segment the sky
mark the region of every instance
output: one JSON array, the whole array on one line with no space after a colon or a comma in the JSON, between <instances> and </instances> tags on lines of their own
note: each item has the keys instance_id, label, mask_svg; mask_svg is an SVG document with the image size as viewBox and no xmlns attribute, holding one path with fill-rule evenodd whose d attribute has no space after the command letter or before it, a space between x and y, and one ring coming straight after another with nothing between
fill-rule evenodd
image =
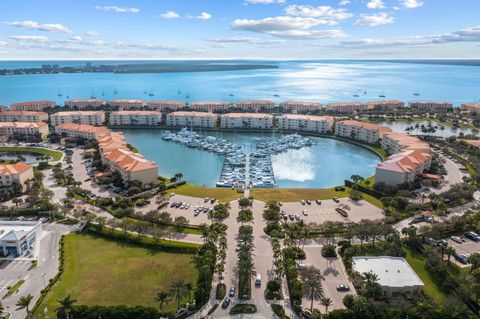
<instances>
[{"instance_id":1,"label":"sky","mask_svg":"<svg viewBox=\"0 0 480 319\"><path fill-rule=\"evenodd\" d=\"M27 60L172 59L361 59L480 58L480 0L238 0L63 0L0 0L0 60Z\"/></svg>"}]
</instances>

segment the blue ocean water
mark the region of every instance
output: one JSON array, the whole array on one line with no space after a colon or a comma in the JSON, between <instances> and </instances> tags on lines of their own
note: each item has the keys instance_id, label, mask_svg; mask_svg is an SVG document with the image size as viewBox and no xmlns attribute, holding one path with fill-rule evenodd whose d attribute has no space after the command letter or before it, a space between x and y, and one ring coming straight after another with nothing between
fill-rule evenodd
<instances>
[{"instance_id":1,"label":"blue ocean water","mask_svg":"<svg viewBox=\"0 0 480 319\"><path fill-rule=\"evenodd\" d=\"M413 100L418 99L448 100L458 105L464 102L471 102L480 98L480 66L444 65L385 62L346 61L265 61L221 62L217 63L256 63L277 65L278 69L208 72L163 73L153 74L127 74L93 73L0 76L0 104L7 105L15 102L42 99L50 99L62 104L66 97L79 98L94 96L107 99L118 98L171 99L188 101L215 100L233 101L248 99L269 99L279 102L286 100L301 100L325 102L361 100L359 101L381 100L380 95L385 95L387 99ZM0 68L37 67L44 63L56 63L61 66L84 65L81 61L12 61L0 63ZM94 61L93 64L111 64L132 63L131 61ZM144 91L150 91L156 95L150 97ZM414 91L420 93L419 97L413 96ZM277 92L280 97L273 97ZM352 97L356 93L360 97Z\"/></svg>"}]
</instances>

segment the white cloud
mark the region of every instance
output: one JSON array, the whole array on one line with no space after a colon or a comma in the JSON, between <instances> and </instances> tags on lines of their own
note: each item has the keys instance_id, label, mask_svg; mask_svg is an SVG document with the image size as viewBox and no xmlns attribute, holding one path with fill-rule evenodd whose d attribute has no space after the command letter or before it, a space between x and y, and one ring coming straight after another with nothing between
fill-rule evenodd
<instances>
[{"instance_id":1,"label":"white cloud","mask_svg":"<svg viewBox=\"0 0 480 319\"><path fill-rule=\"evenodd\" d=\"M27 35L12 35L8 37L8 38L19 41L26 41L31 42L44 43L49 42L49 38L45 36Z\"/></svg>"},{"instance_id":2,"label":"white cloud","mask_svg":"<svg viewBox=\"0 0 480 319\"><path fill-rule=\"evenodd\" d=\"M79 42L83 40L84 39L80 36L73 36L75 37L71 37L68 41L75 42Z\"/></svg>"},{"instance_id":3,"label":"white cloud","mask_svg":"<svg viewBox=\"0 0 480 319\"><path fill-rule=\"evenodd\" d=\"M0 46L7 46L10 44L8 42L4 41L0 41Z\"/></svg>"},{"instance_id":4,"label":"white cloud","mask_svg":"<svg viewBox=\"0 0 480 319\"><path fill-rule=\"evenodd\" d=\"M345 6L351 4L351 1L347 0L343 0L339 2L340 7L341 6Z\"/></svg>"},{"instance_id":5,"label":"white cloud","mask_svg":"<svg viewBox=\"0 0 480 319\"><path fill-rule=\"evenodd\" d=\"M286 14L292 16L301 17L316 18L320 18L331 19L333 24L337 20L342 20L347 19L354 16L347 11L348 10L343 8L339 9L333 8L329 6L320 6L316 7L305 5L290 5L285 8Z\"/></svg>"},{"instance_id":6,"label":"white cloud","mask_svg":"<svg viewBox=\"0 0 480 319\"><path fill-rule=\"evenodd\" d=\"M285 40L275 39L266 39L251 37L219 37L215 38L207 38L204 40L208 42L219 43L243 43L259 45L274 45L281 44L285 42Z\"/></svg>"},{"instance_id":7,"label":"white cloud","mask_svg":"<svg viewBox=\"0 0 480 319\"><path fill-rule=\"evenodd\" d=\"M297 39L330 39L344 37L347 35L343 31L336 29L332 29L330 30L298 30L278 31L274 31L270 33L271 35L284 38Z\"/></svg>"},{"instance_id":8,"label":"white cloud","mask_svg":"<svg viewBox=\"0 0 480 319\"><path fill-rule=\"evenodd\" d=\"M95 31L88 31L83 34L86 36L98 36L101 34Z\"/></svg>"},{"instance_id":9,"label":"white cloud","mask_svg":"<svg viewBox=\"0 0 480 319\"><path fill-rule=\"evenodd\" d=\"M276 17L270 17L257 20L249 19L235 19L232 25L233 29L242 30L263 33L267 33L280 31L299 30L303 30L308 29L314 26L321 25L329 25L332 21L327 20L312 18L297 17L281 16Z\"/></svg>"},{"instance_id":10,"label":"white cloud","mask_svg":"<svg viewBox=\"0 0 480 319\"><path fill-rule=\"evenodd\" d=\"M89 44L90 44L98 46L103 46L107 44L107 42L103 40L93 40L95 41L90 41Z\"/></svg>"},{"instance_id":11,"label":"white cloud","mask_svg":"<svg viewBox=\"0 0 480 319\"><path fill-rule=\"evenodd\" d=\"M333 46L359 48L378 47L408 46L429 45L460 42L480 42L480 25L474 27L448 33L436 35L414 36L404 37L389 39L364 39L345 41L341 42Z\"/></svg>"},{"instance_id":12,"label":"white cloud","mask_svg":"<svg viewBox=\"0 0 480 319\"><path fill-rule=\"evenodd\" d=\"M401 0L402 5L406 8L412 9L422 7L424 3L420 1L416 0Z\"/></svg>"},{"instance_id":13,"label":"white cloud","mask_svg":"<svg viewBox=\"0 0 480 319\"><path fill-rule=\"evenodd\" d=\"M95 8L96 10L105 11L112 11L118 13L136 13L140 12L140 9L132 7L127 7L109 6L96 6Z\"/></svg>"},{"instance_id":14,"label":"white cloud","mask_svg":"<svg viewBox=\"0 0 480 319\"><path fill-rule=\"evenodd\" d=\"M390 24L394 22L395 18L391 16L384 12L380 12L382 13L372 14L373 15L364 14L360 15L360 18L355 21L354 25L375 27L376 26Z\"/></svg>"},{"instance_id":15,"label":"white cloud","mask_svg":"<svg viewBox=\"0 0 480 319\"><path fill-rule=\"evenodd\" d=\"M285 0L246 0L247 3L256 4L281 4L285 3Z\"/></svg>"},{"instance_id":16,"label":"white cloud","mask_svg":"<svg viewBox=\"0 0 480 319\"><path fill-rule=\"evenodd\" d=\"M381 0L372 0L367 3L367 8L372 9L384 9L385 7L385 5L383 1Z\"/></svg>"},{"instance_id":17,"label":"white cloud","mask_svg":"<svg viewBox=\"0 0 480 319\"><path fill-rule=\"evenodd\" d=\"M172 19L179 18L180 16L177 12L173 11L167 11L161 14L160 15L161 18L168 19Z\"/></svg>"},{"instance_id":18,"label":"white cloud","mask_svg":"<svg viewBox=\"0 0 480 319\"><path fill-rule=\"evenodd\" d=\"M67 27L62 25L63 24L41 24L35 21L27 20L25 21L13 21L5 22L5 24L12 26L33 30L51 32L72 33L71 32Z\"/></svg>"},{"instance_id":19,"label":"white cloud","mask_svg":"<svg viewBox=\"0 0 480 319\"><path fill-rule=\"evenodd\" d=\"M212 18L212 15L206 12L202 12L201 14L193 18L196 18L194 19L204 20L208 20Z\"/></svg>"}]
</instances>

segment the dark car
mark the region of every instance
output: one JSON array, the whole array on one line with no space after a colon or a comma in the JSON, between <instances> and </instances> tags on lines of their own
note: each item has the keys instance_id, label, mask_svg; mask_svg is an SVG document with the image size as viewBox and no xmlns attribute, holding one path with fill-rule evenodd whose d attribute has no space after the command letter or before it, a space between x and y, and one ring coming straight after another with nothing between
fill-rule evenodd
<instances>
[{"instance_id":1,"label":"dark car","mask_svg":"<svg viewBox=\"0 0 480 319\"><path fill-rule=\"evenodd\" d=\"M339 291L348 291L350 290L348 285L340 284L341 285L337 285L336 290Z\"/></svg>"},{"instance_id":2,"label":"dark car","mask_svg":"<svg viewBox=\"0 0 480 319\"><path fill-rule=\"evenodd\" d=\"M304 201L309 205L311 205L311 201L309 200Z\"/></svg>"},{"instance_id":3,"label":"dark car","mask_svg":"<svg viewBox=\"0 0 480 319\"><path fill-rule=\"evenodd\" d=\"M474 241L478 241L480 238L480 236L474 232L467 232L466 234L465 232L465 237L466 237Z\"/></svg>"},{"instance_id":4,"label":"dark car","mask_svg":"<svg viewBox=\"0 0 480 319\"><path fill-rule=\"evenodd\" d=\"M233 287L231 287L229 291L229 297L234 297L235 295L235 288Z\"/></svg>"},{"instance_id":5,"label":"dark car","mask_svg":"<svg viewBox=\"0 0 480 319\"><path fill-rule=\"evenodd\" d=\"M228 298L227 298L223 301L222 305L222 309L224 309L228 308L228 307L230 304L231 300Z\"/></svg>"}]
</instances>

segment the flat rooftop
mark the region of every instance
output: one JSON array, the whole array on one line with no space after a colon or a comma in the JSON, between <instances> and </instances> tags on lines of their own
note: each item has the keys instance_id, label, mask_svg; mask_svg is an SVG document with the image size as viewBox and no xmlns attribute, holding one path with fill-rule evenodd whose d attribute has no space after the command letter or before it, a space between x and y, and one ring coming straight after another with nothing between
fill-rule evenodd
<instances>
[{"instance_id":1,"label":"flat rooftop","mask_svg":"<svg viewBox=\"0 0 480 319\"><path fill-rule=\"evenodd\" d=\"M358 257L353 257L353 269L361 274L371 272L377 275L379 280L378 282L381 286L388 287L400 287L425 286L421 280L406 261L403 257L399 257L383 256L379 257L363 256Z\"/></svg>"},{"instance_id":2,"label":"flat rooftop","mask_svg":"<svg viewBox=\"0 0 480 319\"><path fill-rule=\"evenodd\" d=\"M29 232L40 224L41 224L41 221L0 221L0 239L14 240L21 237Z\"/></svg>"}]
</instances>

